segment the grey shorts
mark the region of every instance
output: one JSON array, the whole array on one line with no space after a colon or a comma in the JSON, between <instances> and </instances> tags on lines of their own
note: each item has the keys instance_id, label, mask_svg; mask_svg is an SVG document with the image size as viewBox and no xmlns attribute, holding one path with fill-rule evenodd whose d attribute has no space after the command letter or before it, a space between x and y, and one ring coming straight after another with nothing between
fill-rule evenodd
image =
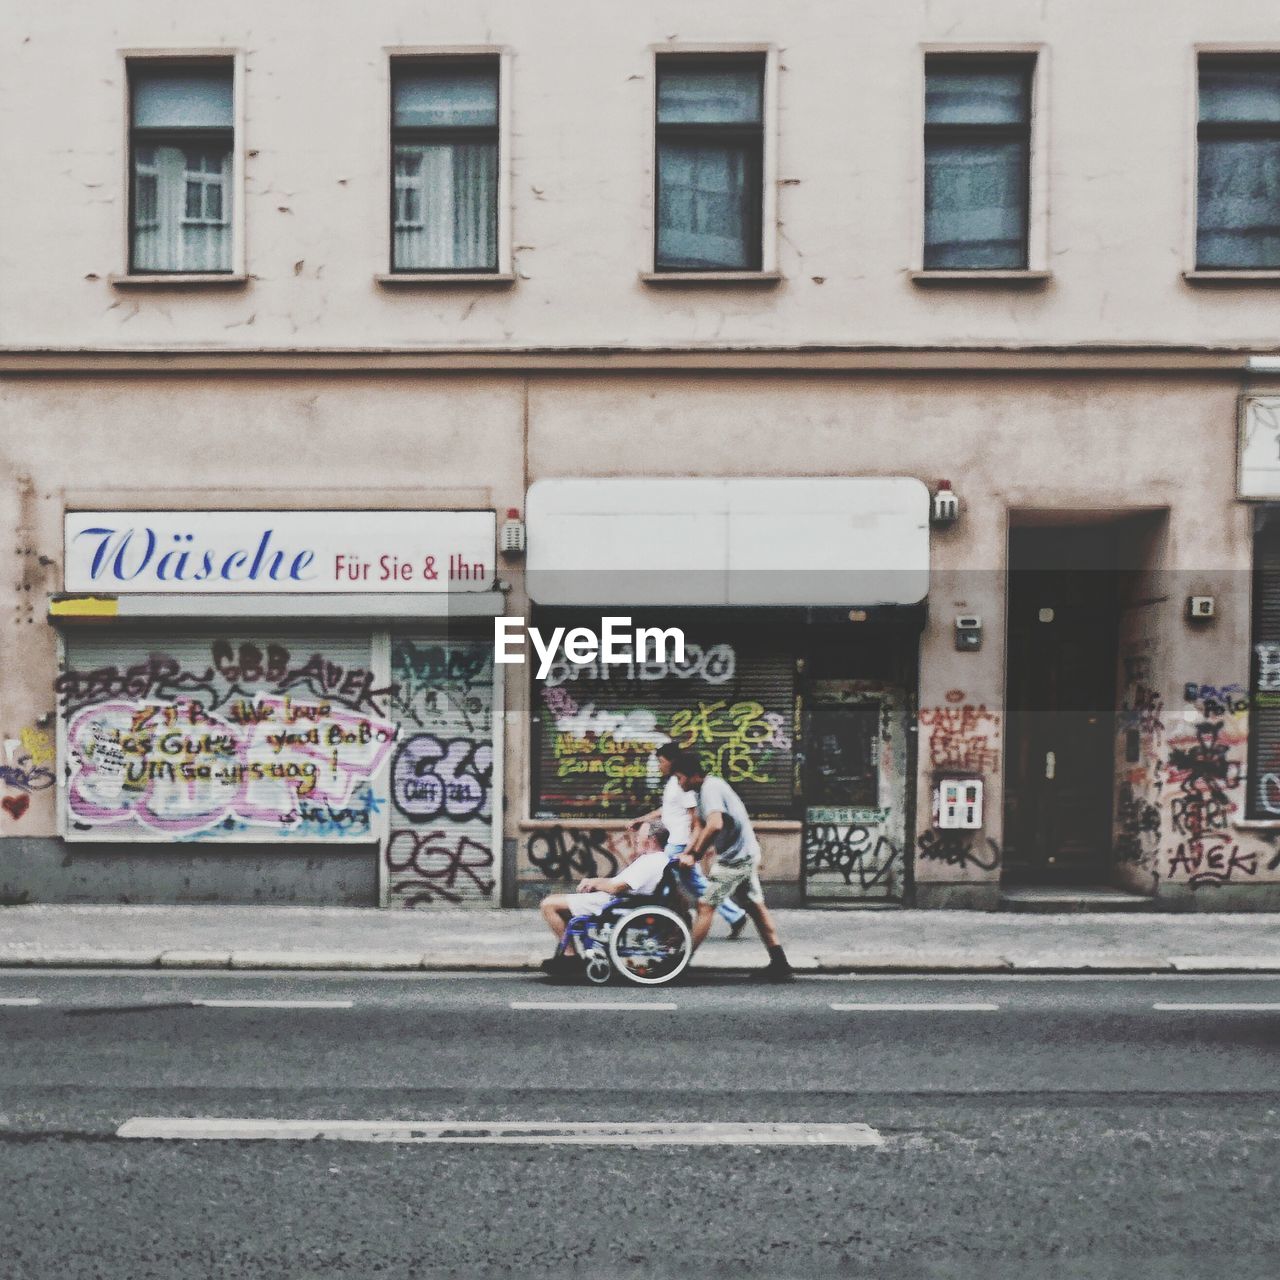
<instances>
[{"instance_id":1,"label":"grey shorts","mask_svg":"<svg viewBox=\"0 0 1280 1280\"><path fill-rule=\"evenodd\" d=\"M763 904L764 896L758 876L759 860L755 859L738 865L727 866L718 860L713 864L707 876L708 887L699 904L709 905L714 910L745 887L746 899L758 904Z\"/></svg>"}]
</instances>

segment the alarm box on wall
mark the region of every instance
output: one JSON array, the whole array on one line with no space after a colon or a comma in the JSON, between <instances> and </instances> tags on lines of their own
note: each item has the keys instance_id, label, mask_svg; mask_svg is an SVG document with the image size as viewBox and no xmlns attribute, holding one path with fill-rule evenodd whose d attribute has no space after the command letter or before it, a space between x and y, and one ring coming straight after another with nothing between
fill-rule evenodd
<instances>
[{"instance_id":1,"label":"alarm box on wall","mask_svg":"<svg viewBox=\"0 0 1280 1280\"><path fill-rule=\"evenodd\" d=\"M967 778L941 779L937 792L937 817L936 824L939 829L978 829L982 827L983 784L981 780Z\"/></svg>"}]
</instances>

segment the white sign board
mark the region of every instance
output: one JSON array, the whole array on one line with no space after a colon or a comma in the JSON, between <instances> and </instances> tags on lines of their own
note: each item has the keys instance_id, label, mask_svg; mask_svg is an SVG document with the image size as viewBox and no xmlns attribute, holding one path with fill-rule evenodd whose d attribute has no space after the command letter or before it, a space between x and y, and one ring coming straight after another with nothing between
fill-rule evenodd
<instances>
[{"instance_id":1,"label":"white sign board","mask_svg":"<svg viewBox=\"0 0 1280 1280\"><path fill-rule=\"evenodd\" d=\"M542 604L627 605L844 605L915 604L928 594L930 493L920 480L904 477L779 478L548 479L535 482L528 492L526 511L528 529L527 584L531 598Z\"/></svg>"},{"instance_id":2,"label":"white sign board","mask_svg":"<svg viewBox=\"0 0 1280 1280\"><path fill-rule=\"evenodd\" d=\"M135 593L423 593L490 590L494 581L496 518L493 511L421 512L389 511L94 511L66 513L64 524L64 591L109 594Z\"/></svg>"},{"instance_id":3,"label":"white sign board","mask_svg":"<svg viewBox=\"0 0 1280 1280\"><path fill-rule=\"evenodd\" d=\"M1240 419L1239 469L1238 493L1241 498L1280 499L1280 397L1253 396L1243 398Z\"/></svg>"}]
</instances>

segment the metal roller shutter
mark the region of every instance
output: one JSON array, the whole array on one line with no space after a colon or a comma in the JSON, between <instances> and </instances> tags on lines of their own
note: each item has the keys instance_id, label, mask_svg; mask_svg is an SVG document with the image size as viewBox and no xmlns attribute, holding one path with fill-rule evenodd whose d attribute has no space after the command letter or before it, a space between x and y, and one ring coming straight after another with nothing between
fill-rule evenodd
<instances>
[{"instance_id":1,"label":"metal roller shutter","mask_svg":"<svg viewBox=\"0 0 1280 1280\"><path fill-rule=\"evenodd\" d=\"M670 738L699 752L708 771L720 774L737 790L754 817L792 817L795 811L795 772L796 658L782 637L763 634L756 627L746 640L736 636L747 629L745 616L734 627L700 620L685 624L686 662L611 665L558 663L545 680L534 680L534 809L537 817L616 818L638 814L651 806L659 784L653 749ZM555 623L600 628L599 614L567 620L557 614ZM667 616L662 626L683 625Z\"/></svg>"},{"instance_id":2,"label":"metal roller shutter","mask_svg":"<svg viewBox=\"0 0 1280 1280\"><path fill-rule=\"evenodd\" d=\"M500 706L495 706L493 648L490 640L396 636L391 637L391 675L396 688L393 711L401 727L391 771L391 816L386 861L387 904L394 907L498 906L498 851L500 847Z\"/></svg>"},{"instance_id":3,"label":"metal roller shutter","mask_svg":"<svg viewBox=\"0 0 1280 1280\"><path fill-rule=\"evenodd\" d=\"M254 630L249 634L70 633L65 640L65 663L58 680L66 837L73 840L370 841L377 839L386 804L384 763L389 759L396 725L388 718L388 690L374 677L371 634L291 636Z\"/></svg>"}]
</instances>

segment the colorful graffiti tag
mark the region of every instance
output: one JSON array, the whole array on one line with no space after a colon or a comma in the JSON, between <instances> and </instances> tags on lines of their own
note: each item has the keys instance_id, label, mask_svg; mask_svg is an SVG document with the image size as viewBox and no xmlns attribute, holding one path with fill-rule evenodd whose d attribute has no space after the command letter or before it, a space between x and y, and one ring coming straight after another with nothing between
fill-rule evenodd
<instances>
[{"instance_id":1,"label":"colorful graffiti tag","mask_svg":"<svg viewBox=\"0 0 1280 1280\"><path fill-rule=\"evenodd\" d=\"M174 837L194 836L218 826L264 828L315 835L317 824L337 835L368 835L371 814L377 810L368 785L387 756L397 732L394 723L323 704L262 693L231 702L215 713L191 698L168 701L102 701L72 715L66 727L69 763L68 811L71 822L89 829L132 823L147 831Z\"/></svg>"},{"instance_id":2,"label":"colorful graffiti tag","mask_svg":"<svg viewBox=\"0 0 1280 1280\"><path fill-rule=\"evenodd\" d=\"M993 772L999 769L1001 758L1001 740L1000 716L983 705L955 704L921 708L918 716L924 738L920 748L934 770L954 769L969 772Z\"/></svg>"},{"instance_id":3,"label":"colorful graffiti tag","mask_svg":"<svg viewBox=\"0 0 1280 1280\"><path fill-rule=\"evenodd\" d=\"M652 752L668 740L699 754L707 771L727 778L757 815L788 813L793 793L794 674L790 663L764 651L743 653L727 642L699 645L689 640L683 664L671 660L610 666L562 663L535 687L538 731L536 812L547 817L618 817L636 814L647 806L660 781Z\"/></svg>"}]
</instances>

